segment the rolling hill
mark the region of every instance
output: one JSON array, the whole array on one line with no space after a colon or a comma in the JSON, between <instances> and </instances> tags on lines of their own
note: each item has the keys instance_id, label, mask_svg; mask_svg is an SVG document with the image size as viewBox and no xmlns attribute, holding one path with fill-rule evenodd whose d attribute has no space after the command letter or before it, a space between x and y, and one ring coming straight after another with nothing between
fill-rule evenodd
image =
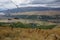
<instances>
[{"instance_id":1,"label":"rolling hill","mask_svg":"<svg viewBox=\"0 0 60 40\"><path fill-rule=\"evenodd\" d=\"M7 14L2 16L1 15L1 19L16 18L23 19L34 19L34 20L38 19L44 21L50 21L59 22L60 23L59 19L60 21L60 8L53 8L41 7L21 7L23 8L18 8L7 10L3 11L3 13Z\"/></svg>"}]
</instances>

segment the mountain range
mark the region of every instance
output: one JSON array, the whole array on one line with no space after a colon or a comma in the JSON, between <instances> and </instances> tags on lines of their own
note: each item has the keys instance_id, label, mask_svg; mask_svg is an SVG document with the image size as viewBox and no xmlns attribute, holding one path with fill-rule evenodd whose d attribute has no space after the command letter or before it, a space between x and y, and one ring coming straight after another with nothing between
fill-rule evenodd
<instances>
[{"instance_id":1,"label":"mountain range","mask_svg":"<svg viewBox=\"0 0 60 40\"><path fill-rule=\"evenodd\" d=\"M48 10L56 11L60 11L60 8L55 8L43 7L23 7L19 8L11 9L1 11L1 12L8 13L15 13L22 12L26 12L37 11L50 11Z\"/></svg>"},{"instance_id":2,"label":"mountain range","mask_svg":"<svg viewBox=\"0 0 60 40\"><path fill-rule=\"evenodd\" d=\"M14 18L29 19L36 19L34 20L38 19L41 20L45 20L49 21L50 19L50 21L59 22L60 24L60 21L57 20L60 20L60 8L54 8L42 7L22 7L20 8L11 9L0 11L2 12L6 14L7 15L0 16L0 20L1 19ZM10 15L11 14L13 15Z\"/></svg>"}]
</instances>

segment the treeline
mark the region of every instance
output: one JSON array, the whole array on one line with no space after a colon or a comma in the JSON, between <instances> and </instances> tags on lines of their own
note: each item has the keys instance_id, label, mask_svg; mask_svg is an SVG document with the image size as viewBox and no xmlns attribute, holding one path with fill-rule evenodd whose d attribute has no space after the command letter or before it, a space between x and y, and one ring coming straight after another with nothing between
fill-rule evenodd
<instances>
[{"instance_id":1,"label":"treeline","mask_svg":"<svg viewBox=\"0 0 60 40\"><path fill-rule=\"evenodd\" d=\"M39 23L39 25L35 23L33 23L25 24L20 22L10 23L4 23L0 22L0 27L6 27L17 28L33 28L44 29L51 29L55 27L57 26L55 25L40 25Z\"/></svg>"}]
</instances>

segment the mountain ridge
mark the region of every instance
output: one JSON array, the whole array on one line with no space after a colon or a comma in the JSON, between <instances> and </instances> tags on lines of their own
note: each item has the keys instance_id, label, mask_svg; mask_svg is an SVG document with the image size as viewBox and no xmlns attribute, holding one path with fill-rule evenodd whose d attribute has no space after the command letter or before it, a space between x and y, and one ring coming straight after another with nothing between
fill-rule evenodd
<instances>
[{"instance_id":1,"label":"mountain ridge","mask_svg":"<svg viewBox=\"0 0 60 40\"><path fill-rule=\"evenodd\" d=\"M60 11L60 8L54 8L42 7L23 7L19 8L12 9L8 10L10 9L6 10L5 10L1 12L8 13L13 13L24 12L36 11L47 11L51 10L54 11L52 10L56 11Z\"/></svg>"}]
</instances>

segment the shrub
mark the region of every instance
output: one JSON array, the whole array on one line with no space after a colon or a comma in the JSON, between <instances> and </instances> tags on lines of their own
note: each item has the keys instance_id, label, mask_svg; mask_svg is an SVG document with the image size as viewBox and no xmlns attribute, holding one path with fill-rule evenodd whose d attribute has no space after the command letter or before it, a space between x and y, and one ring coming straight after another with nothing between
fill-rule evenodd
<instances>
[{"instance_id":1,"label":"shrub","mask_svg":"<svg viewBox=\"0 0 60 40\"><path fill-rule=\"evenodd\" d=\"M36 28L43 29L51 29L55 27L57 25L41 25Z\"/></svg>"},{"instance_id":2,"label":"shrub","mask_svg":"<svg viewBox=\"0 0 60 40\"><path fill-rule=\"evenodd\" d=\"M0 22L0 26L6 27L10 25L8 23Z\"/></svg>"},{"instance_id":3,"label":"shrub","mask_svg":"<svg viewBox=\"0 0 60 40\"><path fill-rule=\"evenodd\" d=\"M24 24L20 22L16 22L12 23L0 23L0 26L6 27L7 25L7 27L18 28L33 28L44 29L51 29L55 27L57 25L44 25L36 26L38 25L34 23Z\"/></svg>"},{"instance_id":4,"label":"shrub","mask_svg":"<svg viewBox=\"0 0 60 40\"><path fill-rule=\"evenodd\" d=\"M10 27L14 27L19 28L17 27L23 28L24 26L24 24L20 22L16 22L18 23L12 23L11 22Z\"/></svg>"}]
</instances>

